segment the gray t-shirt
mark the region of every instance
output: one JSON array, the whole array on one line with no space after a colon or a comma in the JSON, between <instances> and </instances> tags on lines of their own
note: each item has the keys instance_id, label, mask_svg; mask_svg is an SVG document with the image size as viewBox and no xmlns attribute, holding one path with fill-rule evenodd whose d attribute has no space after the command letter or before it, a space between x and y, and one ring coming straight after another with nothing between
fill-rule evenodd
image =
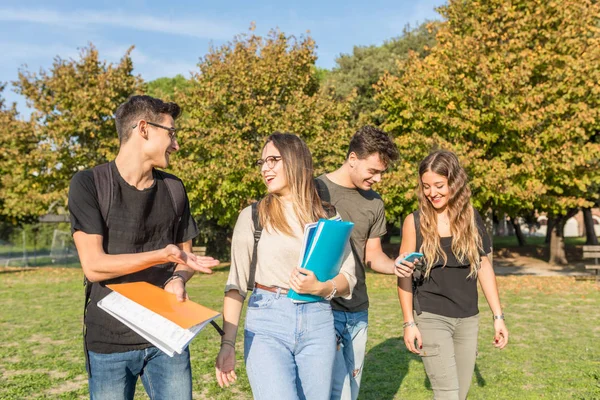
<instances>
[{"instance_id":1,"label":"gray t-shirt","mask_svg":"<svg viewBox=\"0 0 600 400\"><path fill-rule=\"evenodd\" d=\"M368 310L369 303L365 279L365 247L368 239L382 237L386 232L386 224L384 204L380 196L374 190L364 191L359 189L343 187L333 182L325 175L321 175L316 180L317 189L322 200L332 204L343 219L355 223L351 236L351 240L355 254L356 264L356 277L357 281L350 301L339 298L333 299L331 303L335 310L354 312Z\"/></svg>"}]
</instances>

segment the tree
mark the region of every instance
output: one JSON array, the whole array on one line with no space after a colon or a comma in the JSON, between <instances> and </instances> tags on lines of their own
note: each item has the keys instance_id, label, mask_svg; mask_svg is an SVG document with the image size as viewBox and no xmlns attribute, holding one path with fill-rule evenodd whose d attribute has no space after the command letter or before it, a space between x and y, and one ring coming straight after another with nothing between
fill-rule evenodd
<instances>
[{"instance_id":1,"label":"tree","mask_svg":"<svg viewBox=\"0 0 600 400\"><path fill-rule=\"evenodd\" d=\"M20 119L15 104L7 107L1 95L6 86L0 84L0 126L2 126L0 137L0 199L1 205L0 220L8 222L12 225L31 220L36 211L25 207L17 213L14 212L15 203L5 200L13 195L10 190L15 188L22 193L26 193L30 188L26 178L28 171L24 166L24 158L36 149L37 143L34 132L35 128L34 124ZM34 196L39 197L40 193L33 193L23 196L30 198Z\"/></svg>"},{"instance_id":2,"label":"tree","mask_svg":"<svg viewBox=\"0 0 600 400\"><path fill-rule=\"evenodd\" d=\"M375 94L375 85L383 74L388 71L394 74L398 72L397 62L408 57L409 52L416 52L420 57L424 57L429 53L429 49L435 44L435 38L436 22L426 22L413 29L409 26L405 27L401 36L390 39L380 46L373 45L369 46L355 46L351 54L341 54L336 60L336 67L326 75L323 84L324 89L333 89L338 99L345 99L356 91L358 98L354 103L353 112L356 118L361 114L369 114L377 108L374 98Z\"/></svg>"},{"instance_id":3,"label":"tree","mask_svg":"<svg viewBox=\"0 0 600 400\"><path fill-rule=\"evenodd\" d=\"M577 207L590 205L589 189L599 181L599 144L591 140L598 131L600 120L600 39L598 21L600 3L586 0L546 1L519 0L508 3L501 0L481 1L452 0L438 11L447 19L439 26L436 45L425 59L413 53L401 66L398 75L386 74L379 83L377 99L387 128L395 133L403 158L403 165L393 173L396 182L415 178L417 161L433 148L442 147L455 151L469 171L476 206L501 211L515 217L535 209L557 216ZM390 186L389 191L398 202L398 209L414 209L415 199Z\"/></svg>"},{"instance_id":4,"label":"tree","mask_svg":"<svg viewBox=\"0 0 600 400\"><path fill-rule=\"evenodd\" d=\"M172 78L166 77L158 78L150 82L146 83L146 94L147 94L153 97L159 98L165 101L174 101L180 92L185 92L190 85L190 81L180 74L179 74Z\"/></svg>"},{"instance_id":5,"label":"tree","mask_svg":"<svg viewBox=\"0 0 600 400\"><path fill-rule=\"evenodd\" d=\"M113 115L118 106L130 96L141 89L141 78L132 75L133 66L130 54L133 48L129 49L118 64L109 64L99 59L98 51L91 45L81 50L79 60L64 60L57 56L50 70L33 73L23 70L19 72L19 79L14 84L16 91L26 97L28 106L34 109L31 119L32 129L26 132L28 142L34 143L32 147L17 157L10 177L3 179L2 198L5 204L4 212L15 217L26 215L43 215L50 207L66 205L69 182L75 172L107 161L115 156L118 148L118 140Z\"/></svg>"},{"instance_id":6,"label":"tree","mask_svg":"<svg viewBox=\"0 0 600 400\"><path fill-rule=\"evenodd\" d=\"M344 159L345 147L353 132L348 122L350 105L345 102L337 102L329 95L320 93L314 65L315 60L314 43L310 37L293 38L274 30L265 37L258 36L252 30L247 34L241 35L222 47L212 49L199 61L199 71L193 74L189 91L178 99L188 116L182 122L181 142L182 147L174 161L174 168L177 174L186 177L193 215L200 216L204 226L210 226L212 232L205 232L204 239L208 241L212 252L220 250L214 247L226 245L225 240L234 224L240 210L252 200L260 198L264 190L255 162L267 136L276 131L292 132L298 134L308 143L319 171L332 168Z\"/></svg>"}]
</instances>

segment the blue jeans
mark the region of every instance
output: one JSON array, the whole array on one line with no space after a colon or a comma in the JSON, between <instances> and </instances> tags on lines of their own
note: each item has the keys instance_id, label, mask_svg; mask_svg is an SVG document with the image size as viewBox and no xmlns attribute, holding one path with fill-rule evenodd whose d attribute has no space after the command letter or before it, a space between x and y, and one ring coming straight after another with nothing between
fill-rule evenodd
<instances>
[{"instance_id":1,"label":"blue jeans","mask_svg":"<svg viewBox=\"0 0 600 400\"><path fill-rule=\"evenodd\" d=\"M336 353L333 376L333 381L331 399L355 400L358 397L365 358L368 329L368 311L348 312L334 310L335 327L338 340L338 347Z\"/></svg>"},{"instance_id":2,"label":"blue jeans","mask_svg":"<svg viewBox=\"0 0 600 400\"><path fill-rule=\"evenodd\" d=\"M262 399L294 400L299 399L322 400L329 399L331 388L332 373L335 354L335 334L333 317L330 304L326 301L295 304L283 294L255 289L249 299L244 336L245 361L248 376L255 400Z\"/></svg>"},{"instance_id":3,"label":"blue jeans","mask_svg":"<svg viewBox=\"0 0 600 400\"><path fill-rule=\"evenodd\" d=\"M186 348L184 352L170 357L155 347L150 347L145 349L118 353L102 354L88 351L91 373L88 380L91 400L118 400L133 399L138 376L141 376L142 381L148 395L152 400L167 400L192 399L192 388L190 358L189 349Z\"/></svg>"}]
</instances>

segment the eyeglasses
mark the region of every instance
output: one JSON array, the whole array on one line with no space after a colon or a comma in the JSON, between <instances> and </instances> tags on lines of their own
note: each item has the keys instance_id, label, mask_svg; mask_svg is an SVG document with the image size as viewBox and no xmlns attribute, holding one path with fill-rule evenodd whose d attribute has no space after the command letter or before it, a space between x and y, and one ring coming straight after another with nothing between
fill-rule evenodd
<instances>
[{"instance_id":1,"label":"eyeglasses","mask_svg":"<svg viewBox=\"0 0 600 400\"><path fill-rule=\"evenodd\" d=\"M177 128L169 127L158 124L152 122L146 121L147 124L160 128L164 129L168 131L169 138L172 140L176 140L176 138ZM132 128L133 129L134 129L138 126L137 122Z\"/></svg>"},{"instance_id":2,"label":"eyeglasses","mask_svg":"<svg viewBox=\"0 0 600 400\"><path fill-rule=\"evenodd\" d=\"M276 163L280 161L283 158L280 156L269 156L264 159L260 159L256 161L256 165L260 168L262 168L263 164L266 164L269 169L273 169L275 167Z\"/></svg>"}]
</instances>

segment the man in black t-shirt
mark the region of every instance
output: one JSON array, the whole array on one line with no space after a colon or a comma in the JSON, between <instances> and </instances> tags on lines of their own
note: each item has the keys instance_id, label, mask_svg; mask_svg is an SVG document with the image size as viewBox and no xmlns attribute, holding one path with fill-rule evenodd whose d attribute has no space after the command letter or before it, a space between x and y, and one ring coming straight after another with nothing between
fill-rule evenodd
<instances>
[{"instance_id":1,"label":"man in black t-shirt","mask_svg":"<svg viewBox=\"0 0 600 400\"><path fill-rule=\"evenodd\" d=\"M383 252L380 239L386 232L386 222L384 204L380 196L371 187L380 181L383 173L398 157L398 151L392 140L385 132L370 126L365 126L358 130L351 140L346 160L342 166L334 172L320 176L316 181L321 198L334 206L344 220L354 222L354 228L351 235L351 241L356 260L356 272L357 282L350 300L336 298L331 301L334 314L336 332L339 344L334 367L331 399L356 399L359 392L367 341L369 300L365 280L365 265L377 272L387 274L395 274L400 277L410 276L413 271L402 265L398 265Z\"/></svg>"},{"instance_id":2,"label":"man in black t-shirt","mask_svg":"<svg viewBox=\"0 0 600 400\"><path fill-rule=\"evenodd\" d=\"M177 213L165 179L178 179L165 173L159 173L155 168L167 168L171 153L179 149L174 121L180 114L180 106L147 96L132 96L118 108L115 116L120 148L117 158L108 165L111 175L112 193L107 214L103 215L93 171L87 170L78 172L71 181L69 193L69 207L73 236L83 270L91 289L84 320L86 328L84 338L88 371L90 396L94 399L133 399L137 380L140 375L150 398L191 399L191 372L189 349L171 358L126 326L99 308L96 304L109 293L106 284L142 281L148 282L175 294L180 301L187 299L185 284L197 270L208 274L219 262L211 257L196 257L192 252L192 239L197 236L198 230L190 212L186 194L183 214Z\"/></svg>"}]
</instances>

